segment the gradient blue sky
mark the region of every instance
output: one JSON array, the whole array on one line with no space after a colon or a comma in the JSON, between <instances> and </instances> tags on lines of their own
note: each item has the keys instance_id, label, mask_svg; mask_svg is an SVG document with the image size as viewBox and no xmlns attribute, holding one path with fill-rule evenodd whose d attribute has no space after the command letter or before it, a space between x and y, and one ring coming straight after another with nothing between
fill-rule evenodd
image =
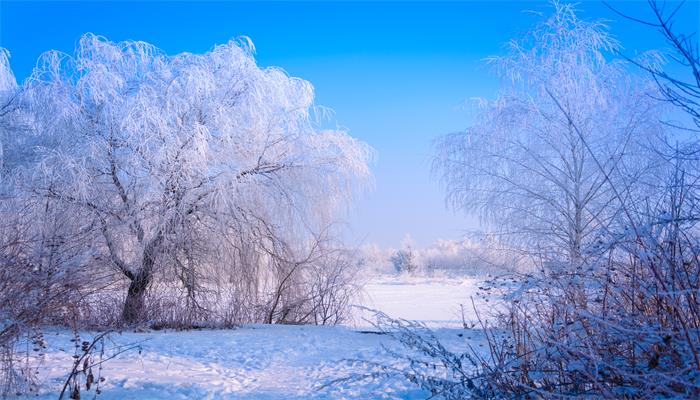
<instances>
[{"instance_id":1,"label":"gradient blue sky","mask_svg":"<svg viewBox=\"0 0 700 400\"><path fill-rule=\"evenodd\" d=\"M473 218L446 210L443 190L430 173L431 145L436 136L466 128L471 118L465 105L472 97L493 97L498 83L481 59L501 52L502 43L522 33L538 19L524 10L549 12L550 6L544 1L436 2L196 2L20 2L0 0L0 46L9 49L13 68L19 81L27 77L41 51L52 49L70 52L81 34L91 31L115 41L133 39L151 42L169 53L205 51L236 36L248 35L256 46L258 63L263 66L279 66L290 74L310 80L316 88L316 103L336 110L331 123L346 127L351 134L367 142L377 150L375 189L363 197L347 218L353 243L377 243L383 246L397 246L408 232L420 247L440 238L458 238L466 230L479 227ZM578 6L584 18L606 18L628 53L665 46L658 34L652 29L620 18L598 1L583 1ZM700 24L699 1L689 1L679 16L681 27L697 31ZM645 1L612 2L621 10L641 16L648 15Z\"/></svg>"}]
</instances>

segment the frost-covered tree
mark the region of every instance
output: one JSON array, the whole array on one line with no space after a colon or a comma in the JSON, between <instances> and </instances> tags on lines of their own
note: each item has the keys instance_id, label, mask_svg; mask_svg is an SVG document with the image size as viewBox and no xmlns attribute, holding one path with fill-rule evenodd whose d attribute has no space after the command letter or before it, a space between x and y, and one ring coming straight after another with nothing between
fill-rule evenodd
<instances>
[{"instance_id":1,"label":"frost-covered tree","mask_svg":"<svg viewBox=\"0 0 700 400\"><path fill-rule=\"evenodd\" d=\"M76 218L84 216L83 228L95 231L98 251L91 254L96 263L106 262L129 282L122 318L129 323L142 319L144 295L157 273L166 274L193 294L201 275L223 270L246 261L248 269L255 269L256 260L278 260L277 264L294 262L294 254L305 252L313 231L323 228L371 175L367 164L371 149L340 131L321 131L312 123L313 87L306 81L288 76L277 68L259 68L254 61L252 44L245 40L232 41L203 54L184 53L172 56L147 43L131 41L115 43L89 33L81 38L73 56L53 51L42 55L33 73L22 88L22 101L31 114L29 138L36 143L25 162L32 163L31 194L62 203L74 210Z\"/></svg>"},{"instance_id":2,"label":"frost-covered tree","mask_svg":"<svg viewBox=\"0 0 700 400\"><path fill-rule=\"evenodd\" d=\"M486 224L532 251L551 259L577 263L589 253L598 236L610 224L618 209L619 194L614 189L618 184L625 197L629 195L630 183L640 179L647 158L643 154L650 139L659 134L657 104L648 94L652 86L630 76L624 63L610 58L620 47L601 22L580 20L573 6L554 2L554 14L542 20L527 36L507 43L507 54L489 59L502 81L502 89L495 101L482 101L473 125L465 131L445 136L438 143L434 165L446 186L448 199L454 208L478 214Z\"/></svg>"},{"instance_id":3,"label":"frost-covered tree","mask_svg":"<svg viewBox=\"0 0 700 400\"><path fill-rule=\"evenodd\" d=\"M2 176L6 169L5 167L7 155L5 149L7 146L8 141L12 140L11 134L16 107L16 97L19 89L15 78L10 66L8 51L0 48L0 135L0 173L0 180Z\"/></svg>"},{"instance_id":4,"label":"frost-covered tree","mask_svg":"<svg viewBox=\"0 0 700 400\"><path fill-rule=\"evenodd\" d=\"M418 267L414 253L412 249L410 247L404 248L398 250L391 256L390 260L392 263L396 272L399 273L414 273Z\"/></svg>"},{"instance_id":5,"label":"frost-covered tree","mask_svg":"<svg viewBox=\"0 0 700 400\"><path fill-rule=\"evenodd\" d=\"M397 273L407 273L412 274L416 272L418 268L418 262L415 251L414 251L410 235L406 235L401 245L401 248L395 251L390 260L394 268Z\"/></svg>"}]
</instances>

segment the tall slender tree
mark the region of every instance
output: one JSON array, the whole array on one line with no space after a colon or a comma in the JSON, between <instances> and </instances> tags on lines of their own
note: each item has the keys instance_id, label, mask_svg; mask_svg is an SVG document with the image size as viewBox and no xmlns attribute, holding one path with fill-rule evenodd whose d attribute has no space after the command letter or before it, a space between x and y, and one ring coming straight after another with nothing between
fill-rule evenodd
<instances>
[{"instance_id":1,"label":"tall slender tree","mask_svg":"<svg viewBox=\"0 0 700 400\"><path fill-rule=\"evenodd\" d=\"M489 58L502 81L502 90L494 101L482 101L473 125L464 131L445 136L438 141L434 165L446 186L449 203L455 208L478 214L491 228L548 259L578 263L592 253L598 234L603 233L618 212L619 198L614 189L619 184L625 196L629 196L630 184L641 177L646 159L642 154L653 138L660 134L657 103L648 95L654 86L632 79L623 62L610 58L620 46L601 22L592 22L579 19L573 6L554 2L554 14L542 20L526 37L508 42L505 55Z\"/></svg>"}]
</instances>

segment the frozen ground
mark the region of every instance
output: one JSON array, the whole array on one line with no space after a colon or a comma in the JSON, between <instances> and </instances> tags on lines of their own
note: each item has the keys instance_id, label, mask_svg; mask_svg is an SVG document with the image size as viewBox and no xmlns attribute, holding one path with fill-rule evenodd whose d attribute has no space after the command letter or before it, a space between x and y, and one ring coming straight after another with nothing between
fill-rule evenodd
<instances>
[{"instance_id":1,"label":"frozen ground","mask_svg":"<svg viewBox=\"0 0 700 400\"><path fill-rule=\"evenodd\" d=\"M482 281L475 278L452 279L442 278L402 277L384 277L373 281L365 285L363 296L357 301L366 307L378 310L394 318L420 321L429 327L459 327L463 326L462 314L466 322L475 322L477 319L471 299L482 317L486 317L486 312L492 305L487 303L477 295L478 288ZM362 326L367 324L366 320L371 318L371 313L356 309L352 324Z\"/></svg>"},{"instance_id":2,"label":"frozen ground","mask_svg":"<svg viewBox=\"0 0 700 400\"><path fill-rule=\"evenodd\" d=\"M209 330L178 332L131 332L115 335L107 347L139 343L140 350L131 350L105 363L102 373L105 378L99 399L417 399L425 398L427 394L400 377L333 382L346 377L365 374L374 370L367 362L402 367L401 361L390 356L385 349L401 350L389 336L368 333L367 323L359 322L362 315L358 314L355 322L350 326L325 327L319 326L285 326L251 325L232 330ZM437 336L453 350L463 350L468 343L478 347L481 340L481 331L459 329L461 322L459 306L476 286L476 281L430 280L411 279L405 280L388 279L369 284L366 289L365 306L379 309L392 316L426 321L436 329ZM39 379L46 383L41 389L39 398L56 398L74 355L71 334L63 330L46 333L49 348L39 372ZM92 398L93 391L83 393L83 398ZM91 334L85 333L80 340L88 340Z\"/></svg>"}]
</instances>

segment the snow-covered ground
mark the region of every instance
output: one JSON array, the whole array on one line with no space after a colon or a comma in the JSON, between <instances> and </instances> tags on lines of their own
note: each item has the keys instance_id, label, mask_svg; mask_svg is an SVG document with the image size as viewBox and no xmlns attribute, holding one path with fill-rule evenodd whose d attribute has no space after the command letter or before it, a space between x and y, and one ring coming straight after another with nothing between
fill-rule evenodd
<instances>
[{"instance_id":1,"label":"snow-covered ground","mask_svg":"<svg viewBox=\"0 0 700 400\"><path fill-rule=\"evenodd\" d=\"M130 350L104 364L100 399L370 399L421 399L427 394L400 377L367 379L362 381L334 381L356 375L365 374L377 369L366 362L377 363L400 368L403 362L391 356L386 350L403 351L389 336L370 333L369 323L360 321L363 314L359 313L349 327L248 325L234 330L219 330L127 332L113 335L107 346L138 344L141 350ZM390 316L425 321L434 327L437 335L450 349L463 350L468 343L478 347L482 339L480 330L461 330L460 304L467 304L471 293L479 283L473 280L424 280L414 279L386 279L367 284L364 306L380 309ZM50 331L45 335L49 346L39 371L39 381L47 382L41 387L39 398L55 398L72 363L73 350L72 335L65 331ZM92 398L93 391L83 393L83 398ZM85 332L80 340L90 340L90 334Z\"/></svg>"},{"instance_id":2,"label":"snow-covered ground","mask_svg":"<svg viewBox=\"0 0 700 400\"><path fill-rule=\"evenodd\" d=\"M430 327L461 327L463 323L462 315L465 321L472 322L477 320L472 302L472 298L477 309L486 311L491 306L477 296L478 288L482 280L475 278L456 279L452 278L430 278L402 276L404 277L385 277L366 284L359 302L362 306L380 311L394 318L419 321ZM371 317L371 313L357 308L352 323L358 326L364 326Z\"/></svg>"}]
</instances>

